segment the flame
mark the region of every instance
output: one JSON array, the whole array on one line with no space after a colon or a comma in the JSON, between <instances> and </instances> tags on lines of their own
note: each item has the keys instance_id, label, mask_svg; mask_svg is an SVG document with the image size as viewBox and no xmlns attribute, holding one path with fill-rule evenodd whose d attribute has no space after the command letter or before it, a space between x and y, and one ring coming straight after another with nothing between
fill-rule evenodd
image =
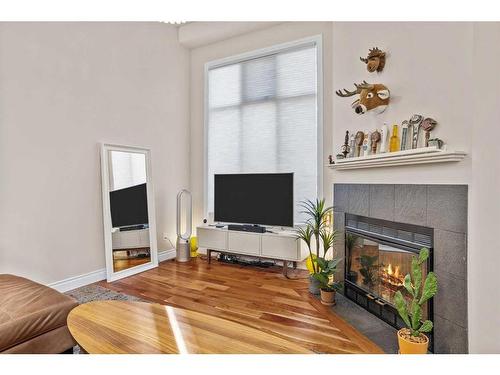
<instances>
[{"instance_id":1,"label":"flame","mask_svg":"<svg viewBox=\"0 0 500 375\"><path fill-rule=\"evenodd\" d=\"M386 276L382 278L387 280L385 281L388 282L393 285L398 286L403 285L403 282L404 278L400 272L400 267L397 265L393 266L392 264L388 264L383 270Z\"/></svg>"}]
</instances>

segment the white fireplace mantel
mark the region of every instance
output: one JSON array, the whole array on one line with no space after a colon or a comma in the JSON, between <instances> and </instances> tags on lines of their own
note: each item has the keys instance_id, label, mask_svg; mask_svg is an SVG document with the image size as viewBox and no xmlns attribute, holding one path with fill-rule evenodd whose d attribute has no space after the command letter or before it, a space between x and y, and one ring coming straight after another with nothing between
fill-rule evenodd
<instances>
[{"instance_id":1,"label":"white fireplace mantel","mask_svg":"<svg viewBox=\"0 0 500 375\"><path fill-rule=\"evenodd\" d=\"M368 168L385 167L434 163L453 162L457 162L462 160L467 154L463 151L458 151L442 150L435 147L425 147L416 149L384 153L360 157L355 157L335 160L335 164L326 165L330 168L337 170L361 169Z\"/></svg>"}]
</instances>

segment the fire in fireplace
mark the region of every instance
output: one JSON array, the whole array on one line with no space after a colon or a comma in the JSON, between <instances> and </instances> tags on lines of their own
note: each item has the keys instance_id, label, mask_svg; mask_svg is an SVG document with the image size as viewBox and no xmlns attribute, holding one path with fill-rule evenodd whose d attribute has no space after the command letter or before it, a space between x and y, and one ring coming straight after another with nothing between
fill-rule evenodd
<instances>
[{"instance_id":1,"label":"fire in fireplace","mask_svg":"<svg viewBox=\"0 0 500 375\"><path fill-rule=\"evenodd\" d=\"M405 275L411 272L412 257L418 254L419 250L423 247L429 248L431 255L428 262L422 265L423 278L432 270L433 229L429 228L348 214L346 214L346 235L345 290L346 296L377 316L398 329L404 325L394 306L394 294L399 290L409 301L411 297L403 286ZM422 320L432 319L432 301L424 305Z\"/></svg>"}]
</instances>

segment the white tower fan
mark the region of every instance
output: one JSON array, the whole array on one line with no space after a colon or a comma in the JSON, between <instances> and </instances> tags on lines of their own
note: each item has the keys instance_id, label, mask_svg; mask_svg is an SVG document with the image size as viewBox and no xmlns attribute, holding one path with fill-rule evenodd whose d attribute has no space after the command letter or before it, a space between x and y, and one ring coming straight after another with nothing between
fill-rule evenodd
<instances>
[{"instance_id":1,"label":"white tower fan","mask_svg":"<svg viewBox=\"0 0 500 375\"><path fill-rule=\"evenodd\" d=\"M179 262L186 262L190 261L190 239L192 232L192 197L191 193L187 190L183 189L178 193L177 198L177 217L176 230L177 234L176 249L176 260ZM181 230L182 222L181 224L182 197L185 193L188 197L187 205L185 215L185 232L181 234Z\"/></svg>"}]
</instances>

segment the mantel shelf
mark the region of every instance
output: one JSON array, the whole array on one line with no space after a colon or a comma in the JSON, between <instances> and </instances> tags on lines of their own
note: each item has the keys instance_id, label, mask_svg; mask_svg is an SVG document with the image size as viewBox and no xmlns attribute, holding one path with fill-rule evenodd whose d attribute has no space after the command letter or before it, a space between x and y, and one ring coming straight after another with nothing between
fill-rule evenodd
<instances>
[{"instance_id":1,"label":"mantel shelf","mask_svg":"<svg viewBox=\"0 0 500 375\"><path fill-rule=\"evenodd\" d=\"M435 147L426 147L423 148L380 154L336 160L334 164L326 165L330 168L337 170L362 169L368 168L385 167L408 165L450 162L456 162L462 160L467 154L462 151L458 151L442 150Z\"/></svg>"}]
</instances>

